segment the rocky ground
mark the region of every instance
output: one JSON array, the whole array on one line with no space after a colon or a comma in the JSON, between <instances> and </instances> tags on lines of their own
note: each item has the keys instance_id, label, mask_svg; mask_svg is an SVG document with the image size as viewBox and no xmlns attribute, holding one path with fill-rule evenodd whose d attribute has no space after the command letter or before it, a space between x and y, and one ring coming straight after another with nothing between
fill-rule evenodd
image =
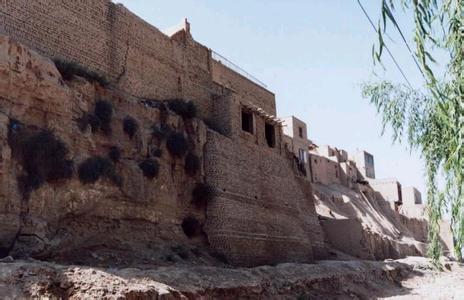
<instances>
[{"instance_id":1,"label":"rocky ground","mask_svg":"<svg viewBox=\"0 0 464 300\"><path fill-rule=\"evenodd\" d=\"M0 263L0 299L19 299L35 297L73 299L198 299L259 299L365 299L386 298L417 299L458 299L464 295L464 267L456 263L446 263L444 272L436 272L424 258L411 257L401 260L380 262L368 261L322 261L313 265L297 264L283 264L275 266L265 266L248 269L244 268L234 269L214 267L185 266L157 267L139 266L135 268L115 269L105 269L83 266L69 266L32 260L26 261L14 261Z\"/></svg>"},{"instance_id":2,"label":"rocky ground","mask_svg":"<svg viewBox=\"0 0 464 300\"><path fill-rule=\"evenodd\" d=\"M410 258L404 259L397 262L404 262L412 266L416 275L408 278L401 283L401 286L396 289L397 295L390 297L386 297L389 299L432 299L436 300L445 299L464 299L464 265L455 263L444 263L444 271L440 272L433 268L428 264L424 263L424 258Z\"/></svg>"}]
</instances>

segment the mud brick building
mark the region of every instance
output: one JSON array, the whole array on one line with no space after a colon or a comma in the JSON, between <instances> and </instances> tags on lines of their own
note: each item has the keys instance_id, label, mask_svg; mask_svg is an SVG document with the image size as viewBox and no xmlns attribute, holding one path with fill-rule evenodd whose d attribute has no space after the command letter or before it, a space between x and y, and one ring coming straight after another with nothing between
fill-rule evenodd
<instances>
[{"instance_id":1,"label":"mud brick building","mask_svg":"<svg viewBox=\"0 0 464 300\"><path fill-rule=\"evenodd\" d=\"M230 262L245 266L283 262L308 262L326 255L322 231L316 215L311 188L295 169L293 158L284 146L281 122L276 116L275 95L261 84L191 37L188 21L182 28L167 35L138 17L121 5L105 0L41 0L37 1L21 0L0 1L0 33L6 35L51 59L60 59L76 63L107 78L111 87L139 99L184 99L193 101L198 108L200 117L212 128L207 131L204 153L204 175L208 183L214 186L217 192L216 198L208 204L204 229L211 247L227 257ZM161 210L159 221L163 222Z\"/></svg>"}]
</instances>

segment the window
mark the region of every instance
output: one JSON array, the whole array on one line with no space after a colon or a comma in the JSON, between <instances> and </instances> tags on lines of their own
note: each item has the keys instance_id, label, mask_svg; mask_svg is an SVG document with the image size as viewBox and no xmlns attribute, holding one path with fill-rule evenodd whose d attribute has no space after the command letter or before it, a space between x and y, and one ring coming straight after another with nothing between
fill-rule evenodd
<instances>
[{"instance_id":1,"label":"window","mask_svg":"<svg viewBox=\"0 0 464 300\"><path fill-rule=\"evenodd\" d=\"M265 136L267 143L269 147L274 148L275 146L275 127L271 124L266 123L265 126Z\"/></svg>"},{"instance_id":2,"label":"window","mask_svg":"<svg viewBox=\"0 0 464 300\"><path fill-rule=\"evenodd\" d=\"M301 127L299 127L299 136L300 138L304 138L303 133L303 128Z\"/></svg>"},{"instance_id":3,"label":"window","mask_svg":"<svg viewBox=\"0 0 464 300\"><path fill-rule=\"evenodd\" d=\"M397 184L398 201L398 202L402 203L402 192L401 185Z\"/></svg>"},{"instance_id":4,"label":"window","mask_svg":"<svg viewBox=\"0 0 464 300\"><path fill-rule=\"evenodd\" d=\"M306 154L305 150L301 149L299 149L299 158L300 162L306 162Z\"/></svg>"},{"instance_id":5,"label":"window","mask_svg":"<svg viewBox=\"0 0 464 300\"><path fill-rule=\"evenodd\" d=\"M242 110L242 130L248 132L252 134L254 133L253 119L253 115L252 113L248 111Z\"/></svg>"}]
</instances>

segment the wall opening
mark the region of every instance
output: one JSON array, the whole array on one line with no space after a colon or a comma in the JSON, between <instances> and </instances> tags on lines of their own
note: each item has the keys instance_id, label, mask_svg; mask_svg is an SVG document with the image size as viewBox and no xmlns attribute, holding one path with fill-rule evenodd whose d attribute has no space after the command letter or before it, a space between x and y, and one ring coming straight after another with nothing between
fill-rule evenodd
<instances>
[{"instance_id":1,"label":"wall opening","mask_svg":"<svg viewBox=\"0 0 464 300\"><path fill-rule=\"evenodd\" d=\"M300 138L304 138L303 133L303 128L301 127L299 127L299 136Z\"/></svg>"},{"instance_id":2,"label":"wall opening","mask_svg":"<svg viewBox=\"0 0 464 300\"><path fill-rule=\"evenodd\" d=\"M301 163L302 162L306 162L306 153L304 149L299 149L298 153L298 157Z\"/></svg>"},{"instance_id":3,"label":"wall opening","mask_svg":"<svg viewBox=\"0 0 464 300\"><path fill-rule=\"evenodd\" d=\"M266 141L269 147L274 148L276 143L275 140L275 128L272 124L266 123L265 126L265 135Z\"/></svg>"},{"instance_id":4,"label":"wall opening","mask_svg":"<svg viewBox=\"0 0 464 300\"><path fill-rule=\"evenodd\" d=\"M242 109L242 130L248 132L252 134L254 133L253 118L253 114L250 112Z\"/></svg>"}]
</instances>

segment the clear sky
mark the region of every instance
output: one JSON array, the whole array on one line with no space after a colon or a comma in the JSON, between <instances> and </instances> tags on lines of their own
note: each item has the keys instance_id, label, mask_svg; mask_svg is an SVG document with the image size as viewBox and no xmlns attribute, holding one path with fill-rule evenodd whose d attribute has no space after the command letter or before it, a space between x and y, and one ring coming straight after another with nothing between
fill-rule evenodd
<instances>
[{"instance_id":1,"label":"clear sky","mask_svg":"<svg viewBox=\"0 0 464 300\"><path fill-rule=\"evenodd\" d=\"M328 144L351 151L361 147L374 154L377 178L395 177L405 186L417 186L425 199L425 191L423 163L417 153L411 153L404 145L392 145L389 132L381 137L381 120L373 106L361 97L360 83L373 78L373 68L371 49L376 36L355 0L169 0L119 0L114 2L121 3L146 21L163 30L178 24L186 17L191 24L192 35L199 42L223 55L262 81L276 94L278 116L294 115L308 123L309 137L317 144ZM391 34L392 40L386 41L413 85L421 86L421 77L409 54L397 35ZM385 55L386 71L376 68L376 73L398 82L405 82ZM363 0L364 5L376 22L378 17L380 0ZM409 35L411 31L410 19L403 15L398 21Z\"/></svg>"}]
</instances>

